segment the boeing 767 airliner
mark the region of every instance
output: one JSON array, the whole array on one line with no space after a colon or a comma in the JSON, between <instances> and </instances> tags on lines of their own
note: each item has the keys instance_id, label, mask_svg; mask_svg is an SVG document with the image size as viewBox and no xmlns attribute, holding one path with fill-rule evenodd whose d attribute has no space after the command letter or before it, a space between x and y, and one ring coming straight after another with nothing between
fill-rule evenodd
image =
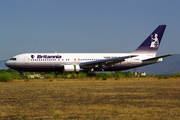
<instances>
[{"instance_id":1,"label":"boeing 767 airliner","mask_svg":"<svg viewBox=\"0 0 180 120\"><path fill-rule=\"evenodd\" d=\"M164 59L161 58L167 57L172 55L174 54L169 54L161 56L156 57L156 54L161 42L161 41L166 25L159 25L148 37L136 50L130 53L28 53L16 55L6 62L6 66L13 69L20 71L44 71L65 72L77 72L82 71L86 72L91 71L117 71L130 69L143 66L152 64L160 62Z\"/></svg>"}]
</instances>

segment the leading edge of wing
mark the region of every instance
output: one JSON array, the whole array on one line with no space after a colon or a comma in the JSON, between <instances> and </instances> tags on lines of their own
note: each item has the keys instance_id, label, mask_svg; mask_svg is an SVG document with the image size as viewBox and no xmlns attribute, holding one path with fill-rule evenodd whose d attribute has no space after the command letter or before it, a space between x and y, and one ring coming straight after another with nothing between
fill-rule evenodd
<instances>
[{"instance_id":1,"label":"leading edge of wing","mask_svg":"<svg viewBox=\"0 0 180 120\"><path fill-rule=\"evenodd\" d=\"M130 56L118 57L114 58L106 59L95 61L81 63L79 64L81 68L91 68L96 66L97 65L115 65L113 64L118 63L124 61L125 61L125 59L133 57L137 57L139 55L128 55Z\"/></svg>"},{"instance_id":2,"label":"leading edge of wing","mask_svg":"<svg viewBox=\"0 0 180 120\"><path fill-rule=\"evenodd\" d=\"M169 54L161 56L160 56L148 59L142 60L143 61L155 60L156 59L167 57L174 55L175 54Z\"/></svg>"}]
</instances>

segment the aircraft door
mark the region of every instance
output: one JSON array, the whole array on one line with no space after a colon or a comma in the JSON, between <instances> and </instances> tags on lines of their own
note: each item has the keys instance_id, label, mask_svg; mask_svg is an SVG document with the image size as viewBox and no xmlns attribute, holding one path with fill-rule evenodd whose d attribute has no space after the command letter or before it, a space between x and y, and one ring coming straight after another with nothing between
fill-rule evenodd
<instances>
[{"instance_id":1,"label":"aircraft door","mask_svg":"<svg viewBox=\"0 0 180 120\"><path fill-rule=\"evenodd\" d=\"M30 59L26 56L25 58L24 56L24 64L28 64L29 60Z\"/></svg>"},{"instance_id":2,"label":"aircraft door","mask_svg":"<svg viewBox=\"0 0 180 120\"><path fill-rule=\"evenodd\" d=\"M132 58L128 58L127 61L128 64L131 64L132 60Z\"/></svg>"}]
</instances>

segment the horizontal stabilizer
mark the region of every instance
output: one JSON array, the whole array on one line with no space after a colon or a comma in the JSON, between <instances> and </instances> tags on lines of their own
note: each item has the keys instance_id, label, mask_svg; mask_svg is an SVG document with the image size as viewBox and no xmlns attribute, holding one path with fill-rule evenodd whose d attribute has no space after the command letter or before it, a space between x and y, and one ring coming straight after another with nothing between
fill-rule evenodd
<instances>
[{"instance_id":1,"label":"horizontal stabilizer","mask_svg":"<svg viewBox=\"0 0 180 120\"><path fill-rule=\"evenodd\" d=\"M165 55L152 58L143 60L141 61L148 61L157 59L167 57L174 55L175 54L167 54L169 55Z\"/></svg>"}]
</instances>

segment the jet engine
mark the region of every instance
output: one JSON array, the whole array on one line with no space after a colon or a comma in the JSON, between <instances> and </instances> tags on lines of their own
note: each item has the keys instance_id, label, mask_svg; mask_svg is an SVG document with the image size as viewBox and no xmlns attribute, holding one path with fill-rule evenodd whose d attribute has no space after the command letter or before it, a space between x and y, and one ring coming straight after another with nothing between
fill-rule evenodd
<instances>
[{"instance_id":1,"label":"jet engine","mask_svg":"<svg viewBox=\"0 0 180 120\"><path fill-rule=\"evenodd\" d=\"M78 65L64 65L64 72L79 72L80 70L80 66Z\"/></svg>"}]
</instances>

